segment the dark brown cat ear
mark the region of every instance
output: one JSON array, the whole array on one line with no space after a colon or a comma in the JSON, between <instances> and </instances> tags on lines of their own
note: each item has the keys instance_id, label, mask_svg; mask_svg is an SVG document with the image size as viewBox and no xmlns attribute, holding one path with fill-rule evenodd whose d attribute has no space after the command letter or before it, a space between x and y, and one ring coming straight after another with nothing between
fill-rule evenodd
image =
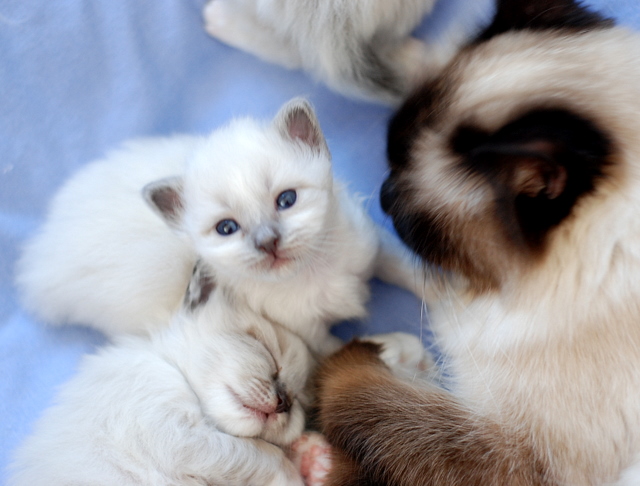
<instances>
[{"instance_id":1,"label":"dark brown cat ear","mask_svg":"<svg viewBox=\"0 0 640 486\"><path fill-rule=\"evenodd\" d=\"M567 169L556 161L555 146L550 142L543 140L539 140L513 145L509 144L501 145L485 145L471 151L470 155L477 160L484 157L489 158L489 163L500 169L496 172L503 185L510 188L512 194L521 194L533 198L542 195L549 199L555 199L563 193L567 184Z\"/></svg>"},{"instance_id":2,"label":"dark brown cat ear","mask_svg":"<svg viewBox=\"0 0 640 486\"><path fill-rule=\"evenodd\" d=\"M467 125L458 128L451 139L451 149L460 156L461 168L471 174L481 175L493 189L498 211L502 220L509 228L509 232L519 241L525 240L536 246L540 243L549 229L557 225L570 214L576 202L597 187L598 180L605 177L613 149L613 144L607 133L591 120L571 111L558 109L539 109L524 114L494 132Z\"/></svg>"},{"instance_id":3,"label":"dark brown cat ear","mask_svg":"<svg viewBox=\"0 0 640 486\"><path fill-rule=\"evenodd\" d=\"M542 193L549 199L554 199L561 195L566 186L567 178L567 171L563 166L547 164L545 160L525 157L516 164L511 180L515 192L531 197L537 197Z\"/></svg>"},{"instance_id":4,"label":"dark brown cat ear","mask_svg":"<svg viewBox=\"0 0 640 486\"><path fill-rule=\"evenodd\" d=\"M170 227L177 229L181 229L184 210L183 191L183 181L181 177L171 177L147 184L142 190L143 196L151 208L165 220Z\"/></svg>"},{"instance_id":5,"label":"dark brown cat ear","mask_svg":"<svg viewBox=\"0 0 640 486\"><path fill-rule=\"evenodd\" d=\"M308 101L302 98L294 98L283 106L274 118L274 122L280 133L286 138L295 141L299 141L312 148L327 155L329 154L328 148L318 120L312 107Z\"/></svg>"}]
</instances>

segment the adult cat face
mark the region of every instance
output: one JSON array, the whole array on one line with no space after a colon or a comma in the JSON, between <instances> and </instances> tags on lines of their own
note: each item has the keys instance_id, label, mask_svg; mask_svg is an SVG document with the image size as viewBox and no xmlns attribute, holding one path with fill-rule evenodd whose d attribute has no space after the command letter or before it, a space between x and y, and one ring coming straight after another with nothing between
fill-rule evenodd
<instances>
[{"instance_id":1,"label":"adult cat face","mask_svg":"<svg viewBox=\"0 0 640 486\"><path fill-rule=\"evenodd\" d=\"M191 237L199 255L213 267L217 276L275 280L286 278L317 262L318 249L322 244L332 215L333 189L330 155L316 118L310 106L304 100L293 100L282 108L270 125L264 126L251 119L239 119L216 131L204 140L189 162L184 177L165 180L147 186L145 193L148 201L170 224Z\"/></svg>"},{"instance_id":2,"label":"adult cat face","mask_svg":"<svg viewBox=\"0 0 640 486\"><path fill-rule=\"evenodd\" d=\"M437 81L428 84L407 101L391 122L388 141L388 154L391 172L382 189L381 202L403 240L424 259L468 277L477 289L499 288L506 276L544 261L555 246L588 244L586 227L612 216L603 209L603 199L613 200L634 184L632 160L638 156L637 82L640 72L635 58L626 52L639 41L624 30L604 29L581 34L558 31L508 33L463 51Z\"/></svg>"}]
</instances>

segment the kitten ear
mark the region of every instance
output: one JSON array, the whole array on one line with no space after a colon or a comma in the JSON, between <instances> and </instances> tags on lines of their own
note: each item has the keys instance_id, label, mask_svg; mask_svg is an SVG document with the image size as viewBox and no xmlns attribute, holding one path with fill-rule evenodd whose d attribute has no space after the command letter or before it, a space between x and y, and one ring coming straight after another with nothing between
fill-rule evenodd
<instances>
[{"instance_id":1,"label":"kitten ear","mask_svg":"<svg viewBox=\"0 0 640 486\"><path fill-rule=\"evenodd\" d=\"M308 101L302 98L294 98L283 106L274 118L274 123L281 135L290 140L299 141L319 152L329 155L329 151L317 117L312 107Z\"/></svg>"},{"instance_id":2,"label":"kitten ear","mask_svg":"<svg viewBox=\"0 0 640 486\"><path fill-rule=\"evenodd\" d=\"M180 229L182 224L184 210L183 187L183 179L180 177L171 177L148 183L142 190L143 196L152 209L162 217L169 226L175 229Z\"/></svg>"},{"instance_id":3,"label":"kitten ear","mask_svg":"<svg viewBox=\"0 0 640 486\"><path fill-rule=\"evenodd\" d=\"M216 283L211 269L200 259L195 263L191 278L187 288L183 302L183 307L191 311L205 304L216 287Z\"/></svg>"}]
</instances>

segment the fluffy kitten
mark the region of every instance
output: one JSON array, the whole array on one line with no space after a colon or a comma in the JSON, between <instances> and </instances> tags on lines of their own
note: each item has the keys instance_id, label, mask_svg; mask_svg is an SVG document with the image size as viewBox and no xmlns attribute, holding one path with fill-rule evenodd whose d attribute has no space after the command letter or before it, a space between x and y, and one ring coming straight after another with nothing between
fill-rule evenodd
<instances>
[{"instance_id":1,"label":"fluffy kitten","mask_svg":"<svg viewBox=\"0 0 640 486\"><path fill-rule=\"evenodd\" d=\"M192 312L185 310L177 314L170 327L157 332L150 337L124 337L96 354L85 358L78 374L62 388L56 403L37 424L34 433L19 449L12 467L13 476L8 484L15 486L86 484L97 485L177 485L198 484L302 486L303 482L296 468L280 447L287 446L300 436L304 425L303 407L309 402L305 389L307 377L314 363L304 343L294 334L235 304L223 289L217 289L208 303Z\"/></svg>"},{"instance_id":2,"label":"fluffy kitten","mask_svg":"<svg viewBox=\"0 0 640 486\"><path fill-rule=\"evenodd\" d=\"M356 1L324 0L315 2L284 0L269 1L259 0L210 0L203 11L207 31L214 37L228 44L251 53L265 60L291 68L302 68L340 92L397 104L424 75L436 73L451 56L490 2L478 1L471 3L447 33L436 43L428 45L409 35L433 7L435 0L388 0Z\"/></svg>"},{"instance_id":3,"label":"fluffy kitten","mask_svg":"<svg viewBox=\"0 0 640 486\"><path fill-rule=\"evenodd\" d=\"M198 254L212 267L217 280L253 310L294 330L316 351L327 352L336 348L327 327L338 320L364 317L368 291L367 280L375 273L385 280L411 288L416 282L411 258L394 246L391 236L376 227L362 208L333 180L330 154L314 113L307 102L297 98L284 106L269 125L250 119L239 119L205 137L176 137L130 142L125 148L83 168L56 196L42 230L27 244L18 265L17 279L25 306L46 322L71 322L88 324L109 334L144 333L166 322L179 305ZM154 211L145 203L142 189Z\"/></svg>"},{"instance_id":4,"label":"fluffy kitten","mask_svg":"<svg viewBox=\"0 0 640 486\"><path fill-rule=\"evenodd\" d=\"M329 360L320 374L321 419L330 442L337 448L335 472L328 484L459 485L640 485L640 97L640 35L613 26L569 1L519 2L522 14L505 0L495 22L481 40L465 49L435 82L427 84L406 103L392 121L389 134L390 175L383 188L382 202L403 239L426 261L439 265L427 301L436 342L442 353L444 389L429 383L408 383L391 376L372 345L355 343Z\"/></svg>"}]
</instances>

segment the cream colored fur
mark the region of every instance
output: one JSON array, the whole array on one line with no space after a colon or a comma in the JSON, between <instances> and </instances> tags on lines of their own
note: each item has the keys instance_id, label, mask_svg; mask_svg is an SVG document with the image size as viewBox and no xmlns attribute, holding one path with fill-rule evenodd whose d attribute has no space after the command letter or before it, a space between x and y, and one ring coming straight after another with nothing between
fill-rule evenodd
<instances>
[{"instance_id":1,"label":"cream colored fur","mask_svg":"<svg viewBox=\"0 0 640 486\"><path fill-rule=\"evenodd\" d=\"M446 369L454 378L453 393L478 416L485 416L532 438L536 452L546 460L559 485L611 484L640 485L637 459L640 448L640 184L640 36L621 29L608 29L581 35L523 33L504 35L460 56L449 72L452 81L447 122L425 133L413 156L425 162L409 176L420 188L411 204L418 210L428 206L449 221L479 218L489 210L487 189L474 181L458 182L444 174L453 161L441 143L456 123L467 120L492 131L526 108L541 106L562 106L594 120L612 136L615 153L607 177L598 184L595 193L580 200L569 218L551 233L547 252L539 262L530 264L489 236L476 255L491 260L499 277L499 288L478 295L460 279L445 280L429 289L427 299L437 343L446 358Z\"/></svg>"}]
</instances>

